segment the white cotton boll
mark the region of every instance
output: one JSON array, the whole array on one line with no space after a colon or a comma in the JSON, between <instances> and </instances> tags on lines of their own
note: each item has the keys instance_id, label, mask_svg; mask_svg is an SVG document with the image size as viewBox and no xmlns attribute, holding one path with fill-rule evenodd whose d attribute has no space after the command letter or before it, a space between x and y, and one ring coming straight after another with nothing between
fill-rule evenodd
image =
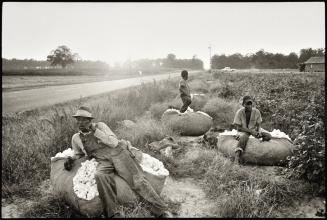
<instances>
[{"instance_id":1,"label":"white cotton boll","mask_svg":"<svg viewBox=\"0 0 327 220\"><path fill-rule=\"evenodd\" d=\"M175 112L179 114L180 114L180 111L176 109L168 109L164 112Z\"/></svg>"},{"instance_id":2,"label":"white cotton boll","mask_svg":"<svg viewBox=\"0 0 327 220\"><path fill-rule=\"evenodd\" d=\"M78 198L87 199L85 200L90 200L99 195L95 178L96 168L98 163L93 158L92 160L88 160L82 163L75 176L73 179L73 185L74 191ZM143 170L152 174L157 175L168 176L170 172L166 169L161 161L147 154L143 153L142 158L141 166Z\"/></svg>"},{"instance_id":3,"label":"white cotton boll","mask_svg":"<svg viewBox=\"0 0 327 220\"><path fill-rule=\"evenodd\" d=\"M271 137L278 138L286 138L291 141L290 137L286 134L278 129L274 129L272 132L268 132L273 136Z\"/></svg>"},{"instance_id":4,"label":"white cotton boll","mask_svg":"<svg viewBox=\"0 0 327 220\"><path fill-rule=\"evenodd\" d=\"M143 153L142 158L142 160L140 164L143 170L149 173L156 175L168 176L169 175L169 171L166 169L161 161L145 153Z\"/></svg>"},{"instance_id":5,"label":"white cotton boll","mask_svg":"<svg viewBox=\"0 0 327 220\"><path fill-rule=\"evenodd\" d=\"M238 134L238 131L234 129L231 131L225 130L224 132L220 133L219 132L219 136L222 136L227 135L228 136L229 135L234 136Z\"/></svg>"},{"instance_id":6,"label":"white cotton boll","mask_svg":"<svg viewBox=\"0 0 327 220\"><path fill-rule=\"evenodd\" d=\"M54 157L51 157L51 161L52 160L55 158L60 157L64 157L66 158L70 156L70 157L74 156L74 151L70 148L67 149L62 152L58 152Z\"/></svg>"},{"instance_id":7,"label":"white cotton boll","mask_svg":"<svg viewBox=\"0 0 327 220\"><path fill-rule=\"evenodd\" d=\"M94 158L92 160L88 160L82 163L75 176L73 179L74 192L78 197L83 199L90 200L94 198L95 196L99 195L95 179L96 168L98 163L96 162Z\"/></svg>"}]
</instances>

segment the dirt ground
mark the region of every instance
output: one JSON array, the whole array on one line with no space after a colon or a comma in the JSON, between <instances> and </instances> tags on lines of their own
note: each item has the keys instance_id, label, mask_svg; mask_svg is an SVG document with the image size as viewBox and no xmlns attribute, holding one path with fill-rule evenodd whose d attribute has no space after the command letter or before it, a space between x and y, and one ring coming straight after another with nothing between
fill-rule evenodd
<instances>
[{"instance_id":1,"label":"dirt ground","mask_svg":"<svg viewBox=\"0 0 327 220\"><path fill-rule=\"evenodd\" d=\"M211 210L214 204L206 198L205 194L202 189L195 180L191 178L187 178L175 180L169 177L166 181L166 185L163 190L161 195L164 197L167 197L174 202L177 202L181 204L179 212L177 214L178 217L214 217Z\"/></svg>"},{"instance_id":2,"label":"dirt ground","mask_svg":"<svg viewBox=\"0 0 327 220\"><path fill-rule=\"evenodd\" d=\"M181 178L175 179L171 177L168 177L163 190L161 194L163 198L167 198L173 202L180 203L180 208L174 217L216 217L212 208L216 208L214 203L207 198L201 186L201 182L200 181L190 177L186 178ZM284 207L278 210L276 217L283 218L323 218L315 214L320 211L325 212L325 199L318 197L311 199L305 199L300 202L297 202L293 205L289 207ZM12 202L2 199L1 218L15 218L24 217L22 214L23 207L26 208L26 206L32 205L37 201L26 200L19 198L14 198ZM195 160L199 154L199 149L196 143L197 143L198 137L183 137L178 141L188 142L188 148L184 155L183 160ZM46 180L41 184L40 189L41 194L43 197L48 196L52 192L50 180ZM266 167L259 167L267 172L273 173L276 167L265 166ZM248 169L259 169L255 165Z\"/></svg>"}]
</instances>

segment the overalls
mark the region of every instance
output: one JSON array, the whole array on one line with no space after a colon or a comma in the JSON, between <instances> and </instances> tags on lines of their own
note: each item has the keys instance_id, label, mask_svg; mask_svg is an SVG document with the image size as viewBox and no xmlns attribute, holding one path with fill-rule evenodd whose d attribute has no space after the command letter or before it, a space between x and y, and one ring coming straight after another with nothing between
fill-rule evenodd
<instances>
[{"instance_id":1,"label":"overalls","mask_svg":"<svg viewBox=\"0 0 327 220\"><path fill-rule=\"evenodd\" d=\"M87 155L91 158L95 158L98 163L95 176L100 198L103 204L105 217L110 217L114 215L114 209L117 203L117 190L115 182L113 178L116 173L128 183L132 190L152 205L151 210L155 215L159 215L167 209L167 205L157 193L145 177L144 173L141 167L133 156L131 152L127 149L127 145L125 141L119 141L118 146L112 148L98 141L98 140L92 133L85 135L80 133L80 137Z\"/></svg>"}]
</instances>

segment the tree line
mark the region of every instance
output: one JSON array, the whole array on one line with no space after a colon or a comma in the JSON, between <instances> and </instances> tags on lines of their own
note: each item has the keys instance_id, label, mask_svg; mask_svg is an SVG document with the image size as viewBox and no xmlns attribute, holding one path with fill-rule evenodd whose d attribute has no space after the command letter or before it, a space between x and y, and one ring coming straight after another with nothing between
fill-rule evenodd
<instances>
[{"instance_id":1,"label":"tree line","mask_svg":"<svg viewBox=\"0 0 327 220\"><path fill-rule=\"evenodd\" d=\"M49 62L47 61L38 60L30 59L14 59L16 58L10 59L2 58L2 69L3 71L10 70L21 70L42 69L50 69L63 68L60 66L51 66ZM109 66L107 63L100 61L80 60L76 60L78 61L73 61L75 62L71 64L66 68L79 69L102 69L104 70L109 68Z\"/></svg>"},{"instance_id":2,"label":"tree line","mask_svg":"<svg viewBox=\"0 0 327 220\"><path fill-rule=\"evenodd\" d=\"M3 58L2 61L3 70L20 70L43 69L47 69L60 68L65 69L66 67L76 69L103 69L101 70L109 69L130 69L147 70L165 68L178 68L199 69L203 69L203 62L194 55L191 59L177 59L174 54L168 54L166 58L152 59L141 59L133 61L128 60L121 65L116 65L113 67L111 67L106 63L102 61L82 61L78 53L73 53L69 47L63 45L58 47L54 50L52 50L48 56L46 61L39 61L31 59L27 59L21 60L15 58L11 60Z\"/></svg>"},{"instance_id":3,"label":"tree line","mask_svg":"<svg viewBox=\"0 0 327 220\"><path fill-rule=\"evenodd\" d=\"M306 49L301 49L299 57L295 52L290 53L289 55L285 55L280 53L275 53L275 54L267 52L262 49L253 54L246 54L244 57L241 53L237 53L227 56L225 54L219 55L215 54L211 60L211 69L221 69L227 66L232 68L241 69L255 68L262 69L295 69L299 68L302 63L306 61L311 57L316 56L325 56L325 49L323 48L314 49L310 48Z\"/></svg>"}]
</instances>

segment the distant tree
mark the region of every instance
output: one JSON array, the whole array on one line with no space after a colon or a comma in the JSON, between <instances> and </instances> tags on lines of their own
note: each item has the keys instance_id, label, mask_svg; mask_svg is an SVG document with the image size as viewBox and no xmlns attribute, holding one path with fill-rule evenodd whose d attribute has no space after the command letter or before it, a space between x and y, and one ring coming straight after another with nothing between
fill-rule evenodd
<instances>
[{"instance_id":1,"label":"distant tree","mask_svg":"<svg viewBox=\"0 0 327 220\"><path fill-rule=\"evenodd\" d=\"M290 68L298 68L298 65L297 67L299 58L298 55L294 52L291 53L286 57L288 66Z\"/></svg>"},{"instance_id":2,"label":"distant tree","mask_svg":"<svg viewBox=\"0 0 327 220\"><path fill-rule=\"evenodd\" d=\"M176 67L176 55L171 53L170 54L169 53L164 61L164 67Z\"/></svg>"},{"instance_id":3,"label":"distant tree","mask_svg":"<svg viewBox=\"0 0 327 220\"><path fill-rule=\"evenodd\" d=\"M65 68L68 64L71 64L75 62L75 60L78 56L78 54L73 54L70 49L66 46L64 45L62 46L58 46L58 48L54 50L51 51L50 55L47 56L47 61L53 66L59 65L63 67L61 68Z\"/></svg>"},{"instance_id":4,"label":"distant tree","mask_svg":"<svg viewBox=\"0 0 327 220\"><path fill-rule=\"evenodd\" d=\"M305 48L307 49L301 49L300 51L299 62L302 63L306 61L310 58L314 56L325 56L325 49L323 48L314 49L310 48Z\"/></svg>"},{"instance_id":5,"label":"distant tree","mask_svg":"<svg viewBox=\"0 0 327 220\"><path fill-rule=\"evenodd\" d=\"M174 61L176 59L176 55L171 53L167 55L167 60L172 61Z\"/></svg>"}]
</instances>

